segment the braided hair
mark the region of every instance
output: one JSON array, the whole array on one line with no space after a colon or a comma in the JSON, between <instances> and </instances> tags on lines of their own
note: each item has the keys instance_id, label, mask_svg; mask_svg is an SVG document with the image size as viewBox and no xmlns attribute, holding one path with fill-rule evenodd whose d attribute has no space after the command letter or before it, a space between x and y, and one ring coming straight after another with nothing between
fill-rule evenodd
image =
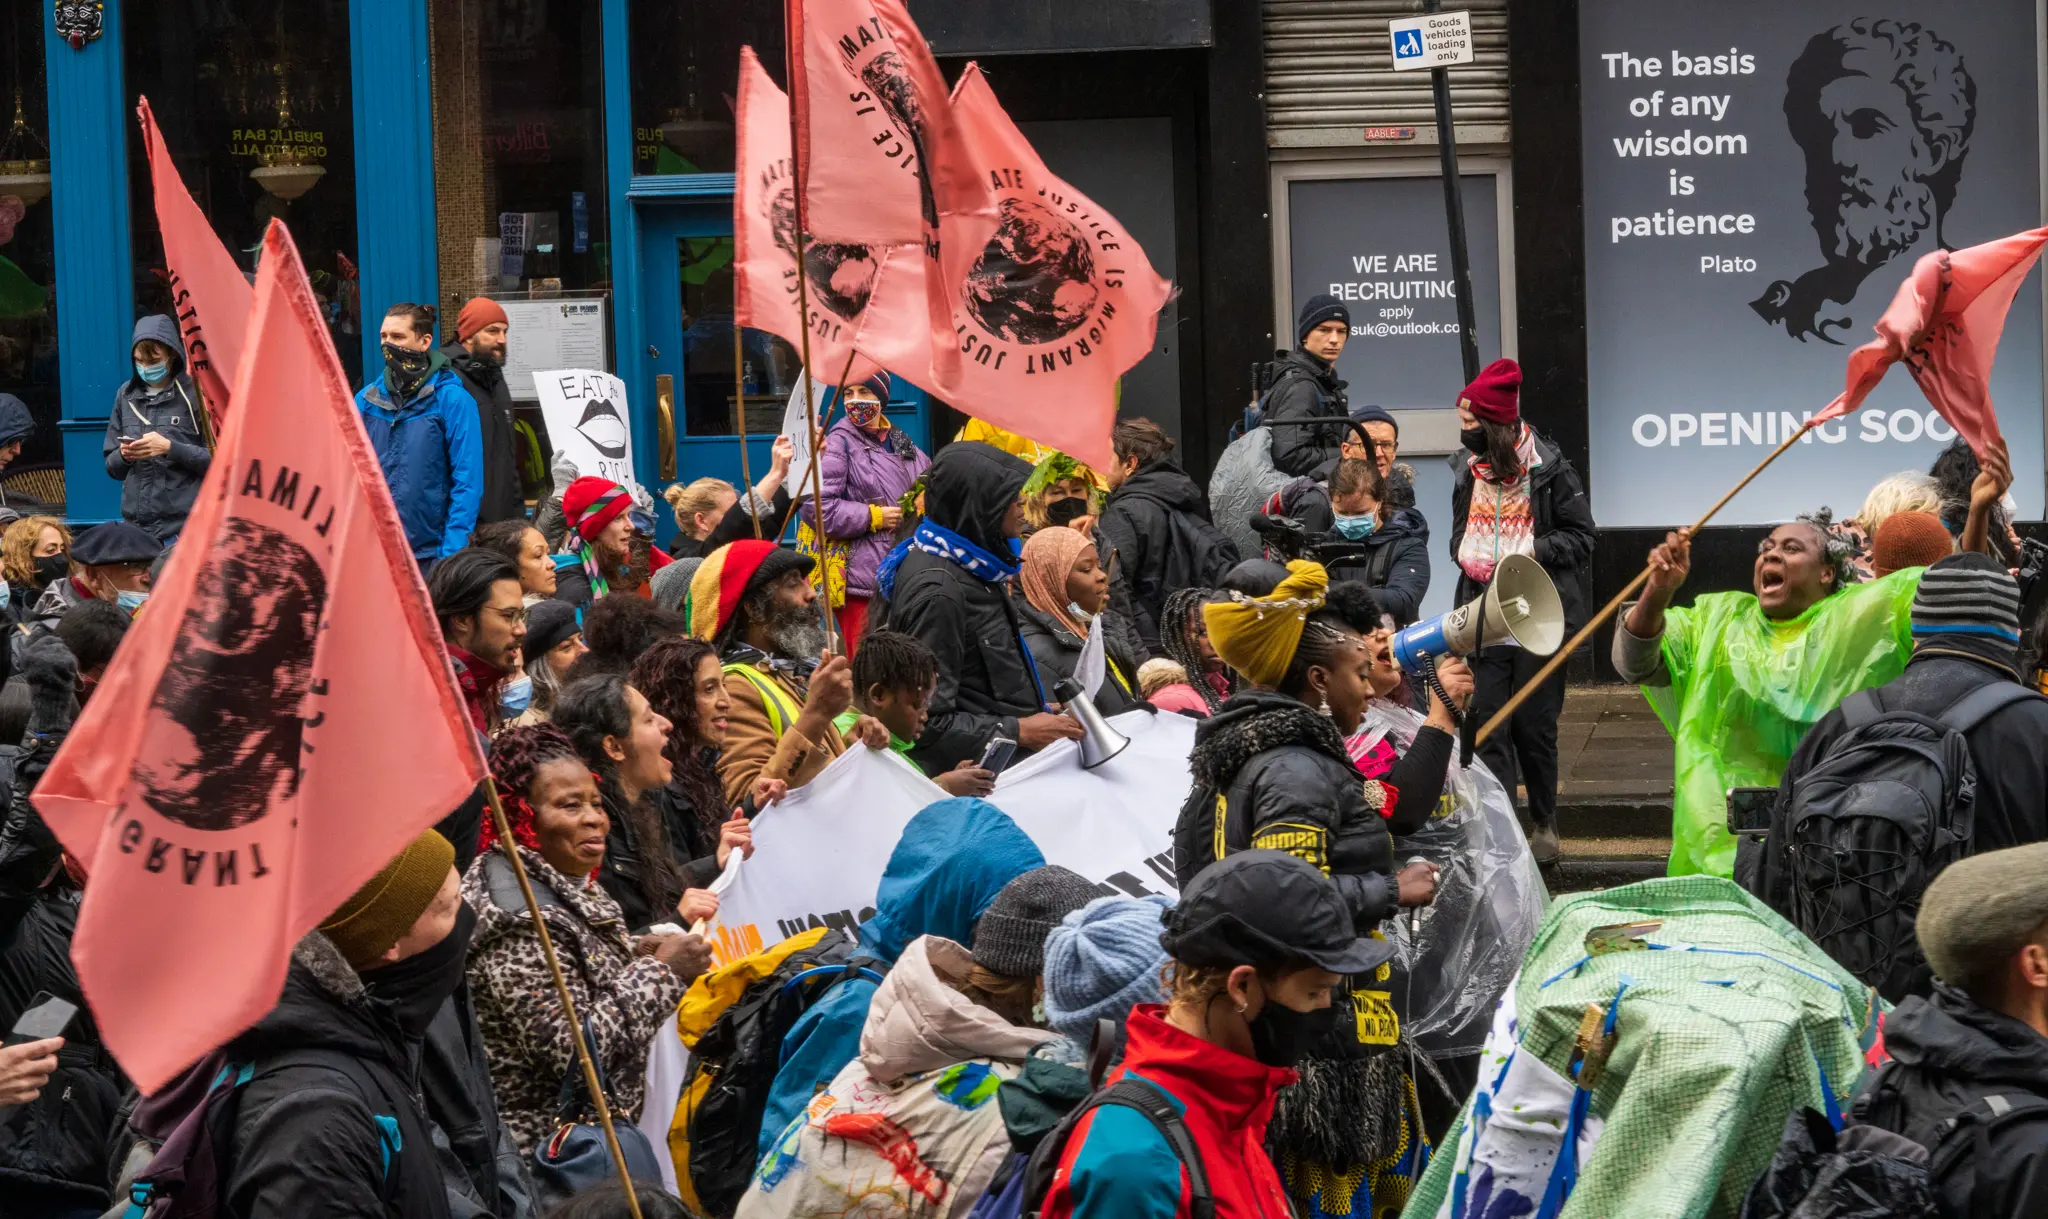
<instances>
[{"instance_id":1,"label":"braided hair","mask_svg":"<svg viewBox=\"0 0 2048 1219\"><path fill-rule=\"evenodd\" d=\"M531 783L542 766L558 761L572 761L581 767L585 762L568 736L552 724L542 723L512 728L493 740L488 763L500 796L515 843L538 853L540 847L535 827L535 811L530 802ZM477 853L488 852L497 842L495 818L484 818Z\"/></svg>"},{"instance_id":2,"label":"braided hair","mask_svg":"<svg viewBox=\"0 0 2048 1219\"><path fill-rule=\"evenodd\" d=\"M672 785L681 789L688 797L711 841L717 841L725 807L722 787L715 770L716 750L705 740L696 697L696 675L704 659L719 655L711 643L693 638L670 637L652 645L633 663L628 679L673 726L664 751L672 767Z\"/></svg>"},{"instance_id":3,"label":"braided hair","mask_svg":"<svg viewBox=\"0 0 2048 1219\"><path fill-rule=\"evenodd\" d=\"M1813 529L1819 537L1822 549L1822 558L1834 575L1834 581L1828 590L1829 595L1857 582L1853 566L1854 548L1850 540L1837 530L1831 509L1824 505L1815 512L1796 516L1797 521Z\"/></svg>"},{"instance_id":4,"label":"braided hair","mask_svg":"<svg viewBox=\"0 0 2048 1219\"><path fill-rule=\"evenodd\" d=\"M647 793L631 803L626 800L617 764L604 749L605 737L625 742L632 733L632 721L625 693L629 684L622 673L602 672L569 682L558 695L552 719L573 744L598 781L601 800L615 829L623 826L637 846L640 866L639 889L652 910L673 910L685 888L662 821Z\"/></svg>"},{"instance_id":5,"label":"braided hair","mask_svg":"<svg viewBox=\"0 0 2048 1219\"><path fill-rule=\"evenodd\" d=\"M1158 620L1160 647L1166 658L1181 666L1187 675L1188 683L1202 699L1212 714L1220 708L1222 701L1210 681L1200 651L1189 642L1190 626L1196 621L1202 607L1214 594L1211 589L1183 588L1171 592L1163 604ZM1224 671L1231 694L1236 692L1236 674L1226 667Z\"/></svg>"},{"instance_id":6,"label":"braided hair","mask_svg":"<svg viewBox=\"0 0 2048 1219\"><path fill-rule=\"evenodd\" d=\"M1306 619L1300 641L1277 689L1298 698L1307 691L1307 672L1312 667L1331 668L1339 652L1361 637L1371 634L1378 626L1380 609L1369 588L1357 581L1338 581L1330 585L1325 595L1325 604Z\"/></svg>"}]
</instances>

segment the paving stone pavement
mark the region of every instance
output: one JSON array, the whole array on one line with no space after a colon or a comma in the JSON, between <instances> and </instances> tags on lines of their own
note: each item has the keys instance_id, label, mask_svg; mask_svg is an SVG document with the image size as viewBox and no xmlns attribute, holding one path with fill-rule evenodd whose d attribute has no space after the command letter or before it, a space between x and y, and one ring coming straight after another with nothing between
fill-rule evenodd
<instances>
[{"instance_id":1,"label":"paving stone pavement","mask_svg":"<svg viewBox=\"0 0 2048 1219\"><path fill-rule=\"evenodd\" d=\"M1559 723L1560 798L1558 818L1565 854L1548 878L1554 891L1567 892L1601 888L1663 874L1669 852L1674 754L1671 738L1636 686L1592 685L1569 688Z\"/></svg>"}]
</instances>

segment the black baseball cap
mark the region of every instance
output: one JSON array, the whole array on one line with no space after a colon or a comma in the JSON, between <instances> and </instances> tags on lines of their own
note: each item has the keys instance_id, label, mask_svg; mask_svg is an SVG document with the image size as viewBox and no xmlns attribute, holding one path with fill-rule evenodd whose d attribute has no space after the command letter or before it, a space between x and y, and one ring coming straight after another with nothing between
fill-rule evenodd
<instances>
[{"instance_id":1,"label":"black baseball cap","mask_svg":"<svg viewBox=\"0 0 2048 1219\"><path fill-rule=\"evenodd\" d=\"M1259 849L1239 852L1206 867L1190 881L1176 906L1165 914L1161 944L1175 961L1202 968L1232 968L1241 965L1269 968L1309 963L1346 976L1375 970L1396 955L1391 942L1357 934L1352 917L1335 885L1315 866L1281 851Z\"/></svg>"}]
</instances>

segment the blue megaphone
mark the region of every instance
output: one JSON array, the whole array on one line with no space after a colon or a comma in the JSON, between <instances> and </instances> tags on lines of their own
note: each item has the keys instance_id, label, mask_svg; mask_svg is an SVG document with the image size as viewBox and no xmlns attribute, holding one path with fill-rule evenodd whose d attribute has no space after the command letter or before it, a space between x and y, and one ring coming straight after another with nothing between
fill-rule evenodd
<instances>
[{"instance_id":1,"label":"blue megaphone","mask_svg":"<svg viewBox=\"0 0 2048 1219\"><path fill-rule=\"evenodd\" d=\"M1564 618L1560 599L1550 578L1539 563L1526 555L1509 555L1501 561L1485 594L1452 610L1398 631L1392 639L1392 656L1405 672L1420 674L1425 669L1425 658L1445 654L1468 656L1485 647L1507 642L1541 656L1554 653L1564 640Z\"/></svg>"}]
</instances>

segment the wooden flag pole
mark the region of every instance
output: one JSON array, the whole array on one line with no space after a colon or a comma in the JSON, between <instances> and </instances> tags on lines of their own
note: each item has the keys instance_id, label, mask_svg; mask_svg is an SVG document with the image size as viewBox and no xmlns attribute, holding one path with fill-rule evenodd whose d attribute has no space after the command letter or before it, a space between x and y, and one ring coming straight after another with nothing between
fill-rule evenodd
<instances>
[{"instance_id":1,"label":"wooden flag pole","mask_svg":"<svg viewBox=\"0 0 2048 1219\"><path fill-rule=\"evenodd\" d=\"M513 869L562 1007L573 1046L625 1195L632 1219L642 1219L636 1188L614 1128L612 1116L562 969L527 873L515 847L512 832L493 778L486 777L483 782L499 845Z\"/></svg>"},{"instance_id":2,"label":"wooden flag pole","mask_svg":"<svg viewBox=\"0 0 2048 1219\"><path fill-rule=\"evenodd\" d=\"M805 258L809 241L801 142L797 116L800 108L806 104L797 85L796 61L804 52L797 43L798 23L788 21L788 10L785 6L786 71L791 85L791 143L796 239L795 266L799 300L803 389L807 422L812 438L811 482L814 514L820 523L818 563L823 564L821 473L821 446L812 377L809 338L810 325ZM829 651L841 651L828 594L820 599Z\"/></svg>"},{"instance_id":3,"label":"wooden flag pole","mask_svg":"<svg viewBox=\"0 0 2048 1219\"><path fill-rule=\"evenodd\" d=\"M735 310L733 328L735 401L740 442L740 457L745 485L745 495L748 501L747 507L758 509L766 507L755 502L748 453L749 432L746 420L746 413L743 368L743 346L742 333ZM749 511L755 539L760 540L762 536L761 516Z\"/></svg>"},{"instance_id":4,"label":"wooden flag pole","mask_svg":"<svg viewBox=\"0 0 2048 1219\"><path fill-rule=\"evenodd\" d=\"M1610 619L1628 599L1645 585L1653 570L1647 565L1568 641L1550 659L1531 679L1514 692L1508 700L1477 732L1474 738L1475 747L1486 740L1501 727L1528 697L1554 675L1598 627ZM1810 417L1774 450L1717 501L1690 527L1689 536L1696 533L1767 467L1821 421Z\"/></svg>"}]
</instances>

